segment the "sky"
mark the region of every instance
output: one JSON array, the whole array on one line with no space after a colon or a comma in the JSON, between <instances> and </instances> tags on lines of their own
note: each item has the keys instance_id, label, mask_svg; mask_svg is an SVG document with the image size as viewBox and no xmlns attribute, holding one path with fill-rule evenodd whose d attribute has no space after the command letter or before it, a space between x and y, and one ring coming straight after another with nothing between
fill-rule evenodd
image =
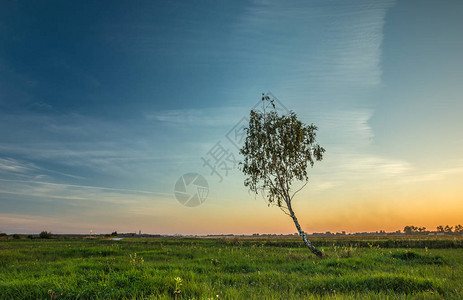
<instances>
[{"instance_id":1,"label":"sky","mask_svg":"<svg viewBox=\"0 0 463 300\"><path fill-rule=\"evenodd\" d=\"M139 232L158 234L213 234L292 233L296 231L291 219L276 207L268 206L263 197L250 194L243 184L244 176L237 167L242 129L263 92L277 98L280 109L294 111L304 123L319 126L317 140L326 150L324 159L309 170L309 184L294 200L293 207L305 232L395 231L407 225L424 226L433 231L437 225L463 224L463 84L463 1L323 1L167 1L0 1L0 233L35 233L45 230L55 233L82 233ZM198 186L191 178L203 178L201 205L187 206L179 195L196 195Z\"/></svg>"}]
</instances>

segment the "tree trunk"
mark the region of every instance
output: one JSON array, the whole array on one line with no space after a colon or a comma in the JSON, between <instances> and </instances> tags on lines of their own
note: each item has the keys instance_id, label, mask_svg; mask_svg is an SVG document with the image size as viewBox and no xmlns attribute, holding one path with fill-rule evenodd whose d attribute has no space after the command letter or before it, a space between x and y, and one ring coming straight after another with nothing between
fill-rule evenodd
<instances>
[{"instance_id":1,"label":"tree trunk","mask_svg":"<svg viewBox=\"0 0 463 300\"><path fill-rule=\"evenodd\" d=\"M295 224L300 236L301 236L303 240L306 245L311 251L313 253L319 257L323 257L323 253L312 245L312 244L307 238L306 233L302 230L298 221L291 207L288 207L290 214Z\"/></svg>"}]
</instances>

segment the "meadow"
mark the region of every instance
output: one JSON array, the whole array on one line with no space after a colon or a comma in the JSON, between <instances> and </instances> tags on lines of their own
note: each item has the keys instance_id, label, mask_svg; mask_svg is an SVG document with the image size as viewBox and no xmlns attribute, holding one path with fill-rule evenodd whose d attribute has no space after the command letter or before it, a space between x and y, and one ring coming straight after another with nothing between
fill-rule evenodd
<instances>
[{"instance_id":1,"label":"meadow","mask_svg":"<svg viewBox=\"0 0 463 300\"><path fill-rule=\"evenodd\" d=\"M410 236L382 237L343 237L311 238L315 245L324 252L325 257L321 259L311 254L298 237L290 238L273 237L265 238L128 238L117 241L107 238L73 238L0 240L0 299L321 299L351 299L463 299L463 238L459 236L424 237Z\"/></svg>"}]
</instances>

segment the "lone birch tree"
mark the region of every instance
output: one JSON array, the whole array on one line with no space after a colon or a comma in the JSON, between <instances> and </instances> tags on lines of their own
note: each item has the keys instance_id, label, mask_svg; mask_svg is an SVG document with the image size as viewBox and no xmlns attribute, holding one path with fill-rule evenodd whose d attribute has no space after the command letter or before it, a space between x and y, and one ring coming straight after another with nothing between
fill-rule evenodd
<instances>
[{"instance_id":1,"label":"lone birch tree","mask_svg":"<svg viewBox=\"0 0 463 300\"><path fill-rule=\"evenodd\" d=\"M292 111L285 115L279 115L275 107L274 100L262 94L263 111L251 110L250 115L249 126L245 129L246 135L245 143L239 152L245 157L240 166L246 178L243 184L256 194L261 192L267 200L269 205L276 205L287 215L291 217L299 233L307 247L316 255L322 257L322 252L313 246L302 229L292 207L292 201L297 193L303 189L308 182L308 175L307 170L309 163L312 168L315 161L321 161L325 150L316 141L316 133L318 129L314 124L308 125L302 123ZM296 181L300 181L303 185L298 190L292 191L292 184ZM270 102L272 110L266 111L265 101Z\"/></svg>"}]
</instances>

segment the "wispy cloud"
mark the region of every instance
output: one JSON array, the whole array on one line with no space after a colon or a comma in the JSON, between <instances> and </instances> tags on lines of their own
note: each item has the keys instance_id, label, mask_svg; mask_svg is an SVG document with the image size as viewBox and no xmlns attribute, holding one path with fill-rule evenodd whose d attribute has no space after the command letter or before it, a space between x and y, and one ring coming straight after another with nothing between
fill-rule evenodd
<instances>
[{"instance_id":1,"label":"wispy cloud","mask_svg":"<svg viewBox=\"0 0 463 300\"><path fill-rule=\"evenodd\" d=\"M42 226L51 226L54 232L63 231L62 227L54 225L60 224L58 220L67 224L74 220L74 230L80 231L89 226L84 224L90 221L94 224L99 224L100 227L108 226L115 226L123 219L131 220L132 223L137 221L137 211L130 212L134 209L140 212L145 211L144 217L159 215L163 207L175 206L177 204L170 193L166 193L150 191L103 187L53 183L49 182L22 180L10 180L0 179L0 201L2 205L3 218L0 218L0 224L4 230L9 227L18 229L17 224L3 222L12 216L33 215L32 219ZM48 223L46 218L57 219L57 224ZM25 225L25 229L34 232L36 228Z\"/></svg>"},{"instance_id":2,"label":"wispy cloud","mask_svg":"<svg viewBox=\"0 0 463 300\"><path fill-rule=\"evenodd\" d=\"M448 179L457 176L463 175L463 161L456 161L454 167L442 168L436 169L432 171L427 171L427 172L416 169L411 172L406 174L399 179L399 182L403 184L419 183L426 182L436 182Z\"/></svg>"},{"instance_id":3,"label":"wispy cloud","mask_svg":"<svg viewBox=\"0 0 463 300\"><path fill-rule=\"evenodd\" d=\"M10 175L14 174L15 175L19 175L25 177L31 177L38 178L48 176L45 174L53 174L67 177L77 179L84 179L84 177L79 176L65 173L45 168L37 166L37 165L31 162L26 162L11 158L0 158L0 174L2 173Z\"/></svg>"},{"instance_id":4,"label":"wispy cloud","mask_svg":"<svg viewBox=\"0 0 463 300\"><path fill-rule=\"evenodd\" d=\"M375 1L377 2L365 1L351 2L337 1L328 3L321 1L310 2L304 1L289 2L281 1L256 1L248 7L240 20L236 25L236 39L242 47L238 50L243 53L254 53L246 56L250 64L266 64L270 72L279 77L279 83L288 90L296 88L300 91L309 87L313 89L344 86L377 86L381 81L381 47L383 39L383 30L387 9L394 5L395 0ZM291 34L283 34L290 30Z\"/></svg>"},{"instance_id":5,"label":"wispy cloud","mask_svg":"<svg viewBox=\"0 0 463 300\"><path fill-rule=\"evenodd\" d=\"M64 188L68 188L88 190L98 190L107 191L124 192L141 194L162 195L164 196L168 194L150 191L138 190L124 189L104 187L69 184L54 183L48 182L37 181L15 180L4 179L0 179L0 181L22 183L39 185L46 186L52 186Z\"/></svg>"},{"instance_id":6,"label":"wispy cloud","mask_svg":"<svg viewBox=\"0 0 463 300\"><path fill-rule=\"evenodd\" d=\"M188 154L183 151L173 149L166 153L159 143L172 148L176 141L182 139L181 135L165 136L162 131L157 130L157 125L146 122L134 124L127 122L123 123L75 114L40 113L26 112L19 115L0 113L0 125L4 128L14 128L14 134L9 131L3 131L0 146L0 172L15 172L17 176L34 175L55 175L78 179L84 179L82 174L90 170L94 173L125 177L129 174L145 174L150 171L146 167L162 164L179 162L188 159Z\"/></svg>"},{"instance_id":7,"label":"wispy cloud","mask_svg":"<svg viewBox=\"0 0 463 300\"><path fill-rule=\"evenodd\" d=\"M314 174L310 188L311 191L325 191L356 187L367 183L371 186L371 181L379 183L394 180L416 170L412 164L403 159L391 158L386 155L376 153L374 146L375 136L369 121L373 113L372 109L363 108L361 109L331 110L308 114L309 118L319 127L318 140L327 151L323 161L317 164L310 172Z\"/></svg>"},{"instance_id":8,"label":"wispy cloud","mask_svg":"<svg viewBox=\"0 0 463 300\"><path fill-rule=\"evenodd\" d=\"M38 168L33 164L31 163L24 164L26 163L21 163L18 161L14 159L10 158L0 158L0 172L3 171L18 173L26 173L33 170Z\"/></svg>"},{"instance_id":9,"label":"wispy cloud","mask_svg":"<svg viewBox=\"0 0 463 300\"><path fill-rule=\"evenodd\" d=\"M214 107L199 109L186 109L164 110L148 113L145 116L148 121L156 121L168 123L176 125L181 124L185 124L189 126L203 127L206 126L219 126L227 128L232 126L241 119L242 116L246 116L248 114L251 107L237 107L223 106L221 107Z\"/></svg>"}]
</instances>

